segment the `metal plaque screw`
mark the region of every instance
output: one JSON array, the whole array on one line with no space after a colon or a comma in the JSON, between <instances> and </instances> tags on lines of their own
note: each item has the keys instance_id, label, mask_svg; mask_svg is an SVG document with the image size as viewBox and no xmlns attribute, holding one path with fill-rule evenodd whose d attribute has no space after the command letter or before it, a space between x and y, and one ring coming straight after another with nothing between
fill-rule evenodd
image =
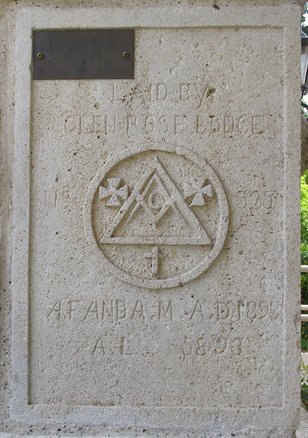
<instances>
[{"instance_id":1,"label":"metal plaque screw","mask_svg":"<svg viewBox=\"0 0 308 438\"><path fill-rule=\"evenodd\" d=\"M44 53L42 52L38 52L37 55L38 60L39 59L43 59L44 57Z\"/></svg>"},{"instance_id":2,"label":"metal plaque screw","mask_svg":"<svg viewBox=\"0 0 308 438\"><path fill-rule=\"evenodd\" d=\"M128 51L124 51L122 55L124 58L128 58L129 56L129 52Z\"/></svg>"}]
</instances>

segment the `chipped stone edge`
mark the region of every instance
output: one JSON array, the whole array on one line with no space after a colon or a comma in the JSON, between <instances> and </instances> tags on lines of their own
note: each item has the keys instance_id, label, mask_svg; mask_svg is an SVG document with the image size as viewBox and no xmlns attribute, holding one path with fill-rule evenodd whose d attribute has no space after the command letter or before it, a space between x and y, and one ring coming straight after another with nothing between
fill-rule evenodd
<instances>
[{"instance_id":1,"label":"chipped stone edge","mask_svg":"<svg viewBox=\"0 0 308 438\"><path fill-rule=\"evenodd\" d=\"M303 408L301 408L301 420L299 429L296 432L296 438L307 438L308 436L308 412Z\"/></svg>"}]
</instances>

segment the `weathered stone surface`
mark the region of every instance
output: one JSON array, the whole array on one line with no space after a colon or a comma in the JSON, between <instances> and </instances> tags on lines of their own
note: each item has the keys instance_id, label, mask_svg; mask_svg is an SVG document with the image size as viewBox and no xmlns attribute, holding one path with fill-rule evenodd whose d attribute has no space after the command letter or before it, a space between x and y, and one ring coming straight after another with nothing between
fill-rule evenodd
<instances>
[{"instance_id":1,"label":"weathered stone surface","mask_svg":"<svg viewBox=\"0 0 308 438\"><path fill-rule=\"evenodd\" d=\"M300 427L297 431L296 434L296 438L304 438L308 436L308 415L304 408L302 408L301 411L301 422Z\"/></svg>"},{"instance_id":2,"label":"weathered stone surface","mask_svg":"<svg viewBox=\"0 0 308 438\"><path fill-rule=\"evenodd\" d=\"M196 2L89 2L41 3L2 2L1 19L2 62L0 79L3 99L1 136L3 156L3 245L1 342L3 383L1 393L1 415L3 436L35 434L122 436L215 437L292 437L299 424L299 219L300 131L298 71L300 6L292 2L251 2L247 0L227 3ZM31 29L88 28L135 28L135 76L134 80L31 81Z\"/></svg>"},{"instance_id":3,"label":"weathered stone surface","mask_svg":"<svg viewBox=\"0 0 308 438\"><path fill-rule=\"evenodd\" d=\"M308 124L305 118L302 115L301 126L301 171L302 173L307 169L308 165Z\"/></svg>"}]
</instances>

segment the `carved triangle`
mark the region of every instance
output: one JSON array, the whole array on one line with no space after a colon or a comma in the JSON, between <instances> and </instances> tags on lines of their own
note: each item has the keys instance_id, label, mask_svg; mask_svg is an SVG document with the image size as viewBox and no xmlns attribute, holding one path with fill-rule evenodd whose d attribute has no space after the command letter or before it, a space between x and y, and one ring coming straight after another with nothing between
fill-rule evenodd
<instances>
[{"instance_id":1,"label":"carved triangle","mask_svg":"<svg viewBox=\"0 0 308 438\"><path fill-rule=\"evenodd\" d=\"M134 188L131 194L122 206L100 241L100 244L137 244L190 245L213 245L206 231L192 210L187 204L183 196L174 183L163 165L157 157L155 157L140 180ZM134 215L138 208L143 208L150 216L154 216L144 198L144 195L152 181L155 177L162 184L164 191L164 196L169 198L169 204L181 217L194 234L190 237L184 236L133 236L129 237L125 236L114 236L117 230L122 224L134 221Z\"/></svg>"}]
</instances>

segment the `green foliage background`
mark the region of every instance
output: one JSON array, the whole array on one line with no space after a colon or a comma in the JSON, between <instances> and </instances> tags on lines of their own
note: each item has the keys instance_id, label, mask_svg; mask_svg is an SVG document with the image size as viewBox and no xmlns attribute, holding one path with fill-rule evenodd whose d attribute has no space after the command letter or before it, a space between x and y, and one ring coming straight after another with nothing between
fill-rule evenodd
<instances>
[{"instance_id":1,"label":"green foliage background","mask_svg":"<svg viewBox=\"0 0 308 438\"><path fill-rule=\"evenodd\" d=\"M308 265L308 171L307 169L301 178L301 264L305 264ZM308 304L308 273L301 273L301 300L302 304ZM302 350L308 350L308 323L302 323Z\"/></svg>"},{"instance_id":2,"label":"green foliage background","mask_svg":"<svg viewBox=\"0 0 308 438\"><path fill-rule=\"evenodd\" d=\"M301 20L302 24L302 31L304 31L308 36L308 25L306 25L304 24L305 20L305 15L307 15L308 13L308 7L307 2L304 7L304 13Z\"/></svg>"}]
</instances>

